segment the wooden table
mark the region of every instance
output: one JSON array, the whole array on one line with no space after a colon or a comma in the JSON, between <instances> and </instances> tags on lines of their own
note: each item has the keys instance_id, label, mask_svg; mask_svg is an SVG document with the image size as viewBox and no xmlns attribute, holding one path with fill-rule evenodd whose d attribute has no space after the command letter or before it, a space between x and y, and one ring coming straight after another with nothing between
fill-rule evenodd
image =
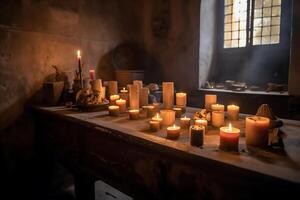
<instances>
[{"instance_id":1,"label":"wooden table","mask_svg":"<svg viewBox=\"0 0 300 200\"><path fill-rule=\"evenodd\" d=\"M102 180L123 192L137 199L252 199L260 197L267 198L285 198L298 193L300 186L300 121L284 120L284 126L282 130L288 135L284 140L285 150L266 150L246 147L244 137L240 137L240 153L231 153L220 151L218 147L219 141L218 130L210 129L204 139L204 148L190 147L187 131L181 133L180 139L176 141L166 139L166 132L165 128L155 133L149 131L148 124L149 119L143 119L135 121L129 120L127 116L114 117L108 116L108 111L86 113L73 109L62 107L33 107L37 128L37 135L40 148L49 156L53 155L61 161L74 175L76 192L78 199L94 199L94 184L95 180ZM196 109L187 107L187 116L192 116ZM238 127L243 127L244 119L233 124Z\"/></svg>"}]
</instances>

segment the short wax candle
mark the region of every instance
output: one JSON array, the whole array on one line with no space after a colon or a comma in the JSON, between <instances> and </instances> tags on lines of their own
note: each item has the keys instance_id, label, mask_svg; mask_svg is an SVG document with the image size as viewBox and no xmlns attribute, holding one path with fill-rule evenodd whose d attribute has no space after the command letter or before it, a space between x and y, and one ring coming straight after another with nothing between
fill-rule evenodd
<instances>
[{"instance_id":1,"label":"short wax candle","mask_svg":"<svg viewBox=\"0 0 300 200\"><path fill-rule=\"evenodd\" d=\"M124 86L123 89L120 90L120 93L128 93L128 91Z\"/></svg>"},{"instance_id":2,"label":"short wax candle","mask_svg":"<svg viewBox=\"0 0 300 200\"><path fill-rule=\"evenodd\" d=\"M198 147L203 146L204 141L205 127L203 126L194 125L190 127L190 143L192 146L196 146Z\"/></svg>"},{"instance_id":3,"label":"short wax candle","mask_svg":"<svg viewBox=\"0 0 300 200\"><path fill-rule=\"evenodd\" d=\"M160 114L163 120L162 121L162 125L170 126L171 125L175 123L175 111L171 110L162 110L161 109Z\"/></svg>"},{"instance_id":4,"label":"short wax candle","mask_svg":"<svg viewBox=\"0 0 300 200\"><path fill-rule=\"evenodd\" d=\"M160 122L159 121L155 121L151 120L152 121L149 121L150 130L153 132L155 132L159 130L160 130Z\"/></svg>"},{"instance_id":5,"label":"short wax candle","mask_svg":"<svg viewBox=\"0 0 300 200\"><path fill-rule=\"evenodd\" d=\"M211 106L211 110L214 111L224 111L224 105L222 104L212 104Z\"/></svg>"},{"instance_id":6,"label":"short wax candle","mask_svg":"<svg viewBox=\"0 0 300 200\"><path fill-rule=\"evenodd\" d=\"M90 69L89 71L90 79L93 80L95 79L95 70L94 69Z\"/></svg>"},{"instance_id":7,"label":"short wax candle","mask_svg":"<svg viewBox=\"0 0 300 200\"><path fill-rule=\"evenodd\" d=\"M204 126L207 130L208 122L208 121L204 119L197 119L199 120L195 120L195 125L200 126Z\"/></svg>"},{"instance_id":8,"label":"short wax candle","mask_svg":"<svg viewBox=\"0 0 300 200\"><path fill-rule=\"evenodd\" d=\"M268 130L270 122L270 119L268 118L257 116L253 116L249 117L246 117L246 125L245 132L246 140L246 144L249 145L260 147L267 147L269 143L269 132Z\"/></svg>"},{"instance_id":9,"label":"short wax candle","mask_svg":"<svg viewBox=\"0 0 300 200\"><path fill-rule=\"evenodd\" d=\"M220 144L219 148L222 150L227 151L238 151L239 141L240 133L240 129L232 127L231 122L228 127L221 127L220 130Z\"/></svg>"},{"instance_id":10,"label":"short wax candle","mask_svg":"<svg viewBox=\"0 0 300 200\"><path fill-rule=\"evenodd\" d=\"M127 105L129 108L129 95L128 91L124 86L122 90L121 88L119 95L121 96L119 97L123 99L126 100Z\"/></svg>"},{"instance_id":11,"label":"short wax candle","mask_svg":"<svg viewBox=\"0 0 300 200\"><path fill-rule=\"evenodd\" d=\"M181 93L176 93L176 105L179 106L186 107L187 97L186 93L180 92Z\"/></svg>"},{"instance_id":12,"label":"short wax candle","mask_svg":"<svg viewBox=\"0 0 300 200\"><path fill-rule=\"evenodd\" d=\"M155 107L151 105L147 105L149 106L142 106L142 109L145 110L147 118L148 117L153 117L155 114Z\"/></svg>"},{"instance_id":13,"label":"short wax candle","mask_svg":"<svg viewBox=\"0 0 300 200\"><path fill-rule=\"evenodd\" d=\"M129 110L129 119L131 120L135 120L139 119L139 110Z\"/></svg>"},{"instance_id":14,"label":"short wax candle","mask_svg":"<svg viewBox=\"0 0 300 200\"><path fill-rule=\"evenodd\" d=\"M180 118L182 115L182 108L176 107L173 108L173 109L175 112L175 116L176 118Z\"/></svg>"},{"instance_id":15,"label":"short wax candle","mask_svg":"<svg viewBox=\"0 0 300 200\"><path fill-rule=\"evenodd\" d=\"M180 127L175 125L175 123L173 126L167 127L167 138L170 139L175 140L179 138L180 134Z\"/></svg>"},{"instance_id":16,"label":"short wax candle","mask_svg":"<svg viewBox=\"0 0 300 200\"><path fill-rule=\"evenodd\" d=\"M119 114L119 106L113 105L108 107L109 111L109 114L112 116L118 116Z\"/></svg>"},{"instance_id":17,"label":"short wax candle","mask_svg":"<svg viewBox=\"0 0 300 200\"><path fill-rule=\"evenodd\" d=\"M220 126L224 125L224 111L213 111L212 114L212 125L215 127L222 127Z\"/></svg>"},{"instance_id":18,"label":"short wax candle","mask_svg":"<svg viewBox=\"0 0 300 200\"><path fill-rule=\"evenodd\" d=\"M227 115L229 120L238 120L239 116L239 110L240 110L239 106L233 105L228 105L227 108Z\"/></svg>"},{"instance_id":19,"label":"short wax candle","mask_svg":"<svg viewBox=\"0 0 300 200\"><path fill-rule=\"evenodd\" d=\"M190 126L190 121L191 119L185 116L181 118L180 119L180 125L181 129L188 129Z\"/></svg>"},{"instance_id":20,"label":"short wax candle","mask_svg":"<svg viewBox=\"0 0 300 200\"><path fill-rule=\"evenodd\" d=\"M152 116L152 121L157 121L161 124L163 119L160 117L159 113L157 113L153 118Z\"/></svg>"},{"instance_id":21,"label":"short wax candle","mask_svg":"<svg viewBox=\"0 0 300 200\"><path fill-rule=\"evenodd\" d=\"M217 95L207 94L205 96L205 108L210 111L211 110L211 106L212 104L216 104L217 100Z\"/></svg>"},{"instance_id":22,"label":"short wax candle","mask_svg":"<svg viewBox=\"0 0 300 200\"><path fill-rule=\"evenodd\" d=\"M126 100L122 99L117 99L116 101L116 105L119 106L120 110L121 114L122 113L126 112L127 108L126 110Z\"/></svg>"},{"instance_id":23,"label":"short wax candle","mask_svg":"<svg viewBox=\"0 0 300 200\"><path fill-rule=\"evenodd\" d=\"M116 105L116 100L117 100L121 97L118 95L110 95L110 104L112 105Z\"/></svg>"}]
</instances>

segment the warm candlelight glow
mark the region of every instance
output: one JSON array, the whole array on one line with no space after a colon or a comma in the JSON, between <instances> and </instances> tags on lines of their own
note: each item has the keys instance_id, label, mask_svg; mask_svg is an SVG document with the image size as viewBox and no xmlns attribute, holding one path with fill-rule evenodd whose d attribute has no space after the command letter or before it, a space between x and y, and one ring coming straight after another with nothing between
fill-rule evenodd
<instances>
[{"instance_id":1,"label":"warm candlelight glow","mask_svg":"<svg viewBox=\"0 0 300 200\"><path fill-rule=\"evenodd\" d=\"M81 59L81 51L79 50L77 50L77 58L80 59Z\"/></svg>"},{"instance_id":2,"label":"warm candlelight glow","mask_svg":"<svg viewBox=\"0 0 300 200\"><path fill-rule=\"evenodd\" d=\"M231 123L229 123L228 130L231 131L232 131L232 127Z\"/></svg>"}]
</instances>

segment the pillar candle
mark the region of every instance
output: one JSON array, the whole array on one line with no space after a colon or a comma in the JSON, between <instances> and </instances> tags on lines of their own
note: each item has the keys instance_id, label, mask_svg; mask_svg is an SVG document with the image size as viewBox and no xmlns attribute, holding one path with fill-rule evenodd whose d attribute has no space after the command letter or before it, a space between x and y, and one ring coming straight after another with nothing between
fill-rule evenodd
<instances>
[{"instance_id":1,"label":"pillar candle","mask_svg":"<svg viewBox=\"0 0 300 200\"><path fill-rule=\"evenodd\" d=\"M213 111L212 114L212 125L215 127L222 127L220 126L224 125L224 111Z\"/></svg>"},{"instance_id":2,"label":"pillar candle","mask_svg":"<svg viewBox=\"0 0 300 200\"><path fill-rule=\"evenodd\" d=\"M230 123L228 127L221 127L220 130L220 144L219 148L222 150L227 151L238 151L239 140L240 134L240 129L232 127Z\"/></svg>"},{"instance_id":3,"label":"pillar candle","mask_svg":"<svg viewBox=\"0 0 300 200\"><path fill-rule=\"evenodd\" d=\"M152 121L149 121L150 130L153 132L155 132L159 130L160 128L160 122L159 121L155 121L151 120Z\"/></svg>"},{"instance_id":4,"label":"pillar candle","mask_svg":"<svg viewBox=\"0 0 300 200\"><path fill-rule=\"evenodd\" d=\"M211 110L211 106L212 104L216 104L217 100L217 95L207 94L205 96L205 107L207 110Z\"/></svg>"},{"instance_id":5,"label":"pillar candle","mask_svg":"<svg viewBox=\"0 0 300 200\"><path fill-rule=\"evenodd\" d=\"M239 108L240 110L239 106L233 105L228 105L227 108L227 115L229 120L238 120L239 116Z\"/></svg>"},{"instance_id":6,"label":"pillar candle","mask_svg":"<svg viewBox=\"0 0 300 200\"><path fill-rule=\"evenodd\" d=\"M89 71L90 79L93 80L95 79L95 70L94 69L90 69Z\"/></svg>"},{"instance_id":7,"label":"pillar candle","mask_svg":"<svg viewBox=\"0 0 300 200\"><path fill-rule=\"evenodd\" d=\"M180 92L181 93L176 93L176 105L179 106L186 107L187 97L186 93Z\"/></svg>"},{"instance_id":8,"label":"pillar candle","mask_svg":"<svg viewBox=\"0 0 300 200\"><path fill-rule=\"evenodd\" d=\"M224 111L224 105L222 104L212 104L211 106L211 110L214 111Z\"/></svg>"},{"instance_id":9,"label":"pillar candle","mask_svg":"<svg viewBox=\"0 0 300 200\"><path fill-rule=\"evenodd\" d=\"M175 116L176 118L180 118L182 115L182 108L176 107L173 108L173 109L175 112Z\"/></svg>"},{"instance_id":10,"label":"pillar candle","mask_svg":"<svg viewBox=\"0 0 300 200\"><path fill-rule=\"evenodd\" d=\"M204 126L207 130L208 122L208 121L204 119L197 119L199 120L195 120L195 125L200 126Z\"/></svg>"},{"instance_id":11,"label":"pillar candle","mask_svg":"<svg viewBox=\"0 0 300 200\"><path fill-rule=\"evenodd\" d=\"M180 130L181 130L179 126L177 126L174 124L173 126L167 127L167 138L170 139L175 140L179 138L180 134Z\"/></svg>"},{"instance_id":12,"label":"pillar candle","mask_svg":"<svg viewBox=\"0 0 300 200\"><path fill-rule=\"evenodd\" d=\"M118 94L118 82L116 81L108 81L108 94L109 96L112 95Z\"/></svg>"},{"instance_id":13,"label":"pillar candle","mask_svg":"<svg viewBox=\"0 0 300 200\"><path fill-rule=\"evenodd\" d=\"M203 126L193 125L195 126L191 126L189 131L190 133L190 143L192 146L196 146L198 147L203 146L204 141L205 127Z\"/></svg>"},{"instance_id":14,"label":"pillar candle","mask_svg":"<svg viewBox=\"0 0 300 200\"><path fill-rule=\"evenodd\" d=\"M180 125L181 129L188 129L190 126L190 118L188 118L185 116L181 118L180 119Z\"/></svg>"},{"instance_id":15,"label":"pillar candle","mask_svg":"<svg viewBox=\"0 0 300 200\"><path fill-rule=\"evenodd\" d=\"M129 89L129 101L130 101L129 105L131 109L139 109L139 90L137 85L128 85Z\"/></svg>"},{"instance_id":16,"label":"pillar candle","mask_svg":"<svg viewBox=\"0 0 300 200\"><path fill-rule=\"evenodd\" d=\"M172 109L174 104L174 83L172 82L163 82L163 99L164 109Z\"/></svg>"},{"instance_id":17,"label":"pillar candle","mask_svg":"<svg viewBox=\"0 0 300 200\"><path fill-rule=\"evenodd\" d=\"M91 82L91 86L92 90L97 91L101 93L102 91L102 80L100 79L95 79L97 80L92 80Z\"/></svg>"},{"instance_id":18,"label":"pillar candle","mask_svg":"<svg viewBox=\"0 0 300 200\"><path fill-rule=\"evenodd\" d=\"M106 97L106 87L102 87L102 89L101 94L100 94L102 99L105 99Z\"/></svg>"},{"instance_id":19,"label":"pillar candle","mask_svg":"<svg viewBox=\"0 0 300 200\"><path fill-rule=\"evenodd\" d=\"M149 88L145 87L143 88L141 88L140 91L140 106L144 106L148 105Z\"/></svg>"},{"instance_id":20,"label":"pillar candle","mask_svg":"<svg viewBox=\"0 0 300 200\"><path fill-rule=\"evenodd\" d=\"M269 134L268 130L270 121L269 118L262 117L256 116L252 116L250 117L246 117L246 125L245 132L246 140L246 144L249 145L260 147L264 147L268 146L269 140Z\"/></svg>"},{"instance_id":21,"label":"pillar candle","mask_svg":"<svg viewBox=\"0 0 300 200\"><path fill-rule=\"evenodd\" d=\"M140 90L143 86L143 81L141 80L134 80L133 83L133 85L137 85L138 89Z\"/></svg>"},{"instance_id":22,"label":"pillar candle","mask_svg":"<svg viewBox=\"0 0 300 200\"><path fill-rule=\"evenodd\" d=\"M142 106L142 109L145 110L147 118L148 117L153 117L155 114L155 110L154 106L150 105L146 105L148 106Z\"/></svg>"},{"instance_id":23,"label":"pillar candle","mask_svg":"<svg viewBox=\"0 0 300 200\"><path fill-rule=\"evenodd\" d=\"M122 113L126 112L127 108L126 110L126 100L122 99L117 99L116 101L116 105L119 106L120 110L121 114Z\"/></svg>"},{"instance_id":24,"label":"pillar candle","mask_svg":"<svg viewBox=\"0 0 300 200\"><path fill-rule=\"evenodd\" d=\"M129 110L129 119L131 120L135 120L139 119L139 110L137 109L132 109L134 110Z\"/></svg>"},{"instance_id":25,"label":"pillar candle","mask_svg":"<svg viewBox=\"0 0 300 200\"><path fill-rule=\"evenodd\" d=\"M118 116L119 112L119 106L111 105L113 106L110 106L108 107L109 113L111 116Z\"/></svg>"},{"instance_id":26,"label":"pillar candle","mask_svg":"<svg viewBox=\"0 0 300 200\"><path fill-rule=\"evenodd\" d=\"M121 97L118 95L110 95L110 104L112 105L116 105L116 100L117 100Z\"/></svg>"},{"instance_id":27,"label":"pillar candle","mask_svg":"<svg viewBox=\"0 0 300 200\"><path fill-rule=\"evenodd\" d=\"M163 120L162 119L162 124L165 125L169 126L175 123L175 112L172 110L161 110L160 113L161 116Z\"/></svg>"}]
</instances>

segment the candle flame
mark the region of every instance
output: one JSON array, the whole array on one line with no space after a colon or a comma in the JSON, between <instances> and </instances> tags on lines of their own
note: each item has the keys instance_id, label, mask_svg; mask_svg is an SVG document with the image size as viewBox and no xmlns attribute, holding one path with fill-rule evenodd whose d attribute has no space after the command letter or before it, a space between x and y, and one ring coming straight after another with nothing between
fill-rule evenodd
<instances>
[{"instance_id":1,"label":"candle flame","mask_svg":"<svg viewBox=\"0 0 300 200\"><path fill-rule=\"evenodd\" d=\"M173 128L176 128L176 124L173 124Z\"/></svg>"},{"instance_id":2,"label":"candle flame","mask_svg":"<svg viewBox=\"0 0 300 200\"><path fill-rule=\"evenodd\" d=\"M159 118L160 117L159 113L156 113L156 114L155 118Z\"/></svg>"},{"instance_id":3,"label":"candle flame","mask_svg":"<svg viewBox=\"0 0 300 200\"><path fill-rule=\"evenodd\" d=\"M184 120L185 119L188 117L184 116Z\"/></svg>"},{"instance_id":4,"label":"candle flame","mask_svg":"<svg viewBox=\"0 0 300 200\"><path fill-rule=\"evenodd\" d=\"M123 87L123 90L125 90L125 87Z\"/></svg>"},{"instance_id":5,"label":"candle flame","mask_svg":"<svg viewBox=\"0 0 300 200\"><path fill-rule=\"evenodd\" d=\"M77 50L77 58L80 59L81 58L81 54L80 50Z\"/></svg>"},{"instance_id":6,"label":"candle flame","mask_svg":"<svg viewBox=\"0 0 300 200\"><path fill-rule=\"evenodd\" d=\"M231 131L232 131L232 125L233 124L229 123L228 130Z\"/></svg>"}]
</instances>

